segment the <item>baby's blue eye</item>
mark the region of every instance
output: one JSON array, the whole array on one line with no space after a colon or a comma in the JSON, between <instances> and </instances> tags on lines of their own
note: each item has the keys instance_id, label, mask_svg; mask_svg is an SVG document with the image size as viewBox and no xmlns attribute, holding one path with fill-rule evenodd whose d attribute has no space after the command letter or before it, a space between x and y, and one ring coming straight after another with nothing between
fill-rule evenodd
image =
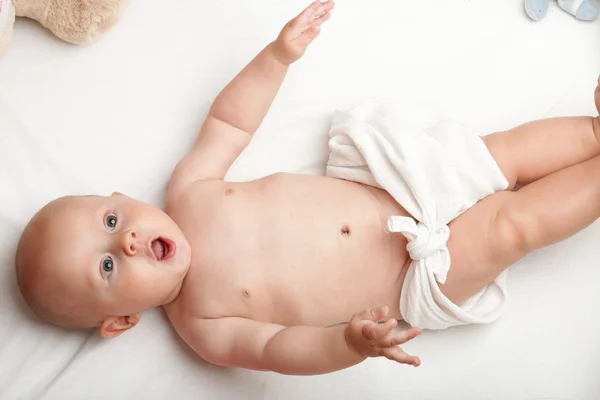
<instances>
[{"instance_id":1,"label":"baby's blue eye","mask_svg":"<svg viewBox=\"0 0 600 400\"><path fill-rule=\"evenodd\" d=\"M116 227L117 221L117 217L113 214L112 213L106 217L106 225L108 228L108 229L112 231Z\"/></svg>"},{"instance_id":2,"label":"baby's blue eye","mask_svg":"<svg viewBox=\"0 0 600 400\"><path fill-rule=\"evenodd\" d=\"M108 277L112 272L113 271L114 265L113 261L111 257L106 257L102 262L102 272L105 277Z\"/></svg>"}]
</instances>

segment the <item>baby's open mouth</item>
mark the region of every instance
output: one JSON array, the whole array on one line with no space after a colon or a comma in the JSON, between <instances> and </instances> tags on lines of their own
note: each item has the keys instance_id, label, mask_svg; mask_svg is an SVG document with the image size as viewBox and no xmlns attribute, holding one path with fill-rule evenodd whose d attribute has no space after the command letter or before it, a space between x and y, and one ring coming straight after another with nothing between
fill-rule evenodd
<instances>
[{"instance_id":1,"label":"baby's open mouth","mask_svg":"<svg viewBox=\"0 0 600 400\"><path fill-rule=\"evenodd\" d=\"M151 242L152 251L158 262L159 261L164 261L172 257L174 253L175 249L174 243L170 240L165 238L159 237Z\"/></svg>"}]
</instances>

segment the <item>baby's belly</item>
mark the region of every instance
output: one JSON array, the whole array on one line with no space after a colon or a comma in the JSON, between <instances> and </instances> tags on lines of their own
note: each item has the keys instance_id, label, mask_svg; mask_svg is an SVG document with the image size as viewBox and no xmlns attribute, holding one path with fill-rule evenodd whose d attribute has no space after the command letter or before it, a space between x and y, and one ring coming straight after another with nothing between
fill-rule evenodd
<instances>
[{"instance_id":1,"label":"baby's belly","mask_svg":"<svg viewBox=\"0 0 600 400\"><path fill-rule=\"evenodd\" d=\"M399 318L398 305L407 257L405 240L401 235L388 233L385 228L387 219L390 215L407 215L387 193L353 183L317 177L280 176L277 185L264 191L265 199L277 199L260 213L269 228L260 230L261 261L258 267L266 279L253 283L261 287L260 296L264 296L260 313L267 311L266 318L284 325L297 324L328 325L348 320L354 313L383 304L389 305L395 317Z\"/></svg>"}]
</instances>

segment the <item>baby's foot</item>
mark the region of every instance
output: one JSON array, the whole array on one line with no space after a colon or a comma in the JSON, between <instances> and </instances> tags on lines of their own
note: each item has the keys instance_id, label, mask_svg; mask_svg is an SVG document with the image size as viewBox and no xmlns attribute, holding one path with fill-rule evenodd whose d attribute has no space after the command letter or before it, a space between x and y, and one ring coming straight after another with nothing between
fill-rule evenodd
<instances>
[{"instance_id":1,"label":"baby's foot","mask_svg":"<svg viewBox=\"0 0 600 400\"><path fill-rule=\"evenodd\" d=\"M598 9L592 0L557 0L560 7L564 10L575 16L578 19L584 21L592 21L596 19L598 15Z\"/></svg>"},{"instance_id":2,"label":"baby's foot","mask_svg":"<svg viewBox=\"0 0 600 400\"><path fill-rule=\"evenodd\" d=\"M549 4L549 0L524 0L524 5L526 13L530 18L536 21L542 20L546 15L548 10Z\"/></svg>"}]
</instances>

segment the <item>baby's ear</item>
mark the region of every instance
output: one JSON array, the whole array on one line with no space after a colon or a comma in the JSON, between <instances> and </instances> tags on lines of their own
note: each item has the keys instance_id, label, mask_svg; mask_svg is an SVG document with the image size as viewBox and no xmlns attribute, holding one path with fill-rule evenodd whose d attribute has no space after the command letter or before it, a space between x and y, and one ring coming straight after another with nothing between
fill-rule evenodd
<instances>
[{"instance_id":1,"label":"baby's ear","mask_svg":"<svg viewBox=\"0 0 600 400\"><path fill-rule=\"evenodd\" d=\"M134 327L140 321L141 317L139 313L129 316L109 317L104 320L99 328L100 333L103 337L108 338L113 338L118 336L128 330Z\"/></svg>"}]
</instances>

